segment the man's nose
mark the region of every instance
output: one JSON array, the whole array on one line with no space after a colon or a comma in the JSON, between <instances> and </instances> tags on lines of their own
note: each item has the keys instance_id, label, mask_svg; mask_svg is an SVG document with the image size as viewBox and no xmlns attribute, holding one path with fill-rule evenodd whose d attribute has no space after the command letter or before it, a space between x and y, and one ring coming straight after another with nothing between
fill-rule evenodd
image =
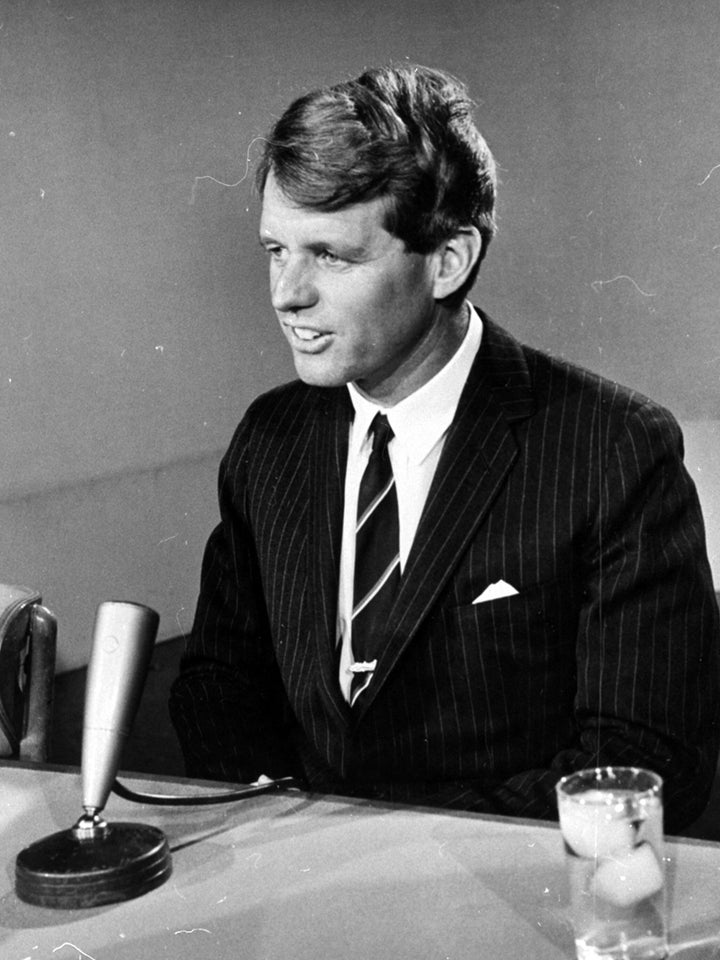
<instances>
[{"instance_id":1,"label":"man's nose","mask_svg":"<svg viewBox=\"0 0 720 960\"><path fill-rule=\"evenodd\" d=\"M276 266L273 271L271 279L271 298L274 309L281 312L290 312L313 306L317 300L318 296L312 273L312 268L304 258L297 258L289 257L285 262Z\"/></svg>"}]
</instances>

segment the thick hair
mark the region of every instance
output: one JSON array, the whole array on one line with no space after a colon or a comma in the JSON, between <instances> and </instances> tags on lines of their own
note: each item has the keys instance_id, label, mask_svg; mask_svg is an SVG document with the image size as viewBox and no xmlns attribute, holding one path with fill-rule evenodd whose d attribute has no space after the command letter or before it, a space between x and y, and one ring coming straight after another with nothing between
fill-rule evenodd
<instances>
[{"instance_id":1,"label":"thick hair","mask_svg":"<svg viewBox=\"0 0 720 960\"><path fill-rule=\"evenodd\" d=\"M462 294L471 286L495 229L496 170L492 154L472 119L472 104L462 83L444 72L416 65L400 65L368 70L358 78L311 92L295 100L277 121L266 139L256 173L256 185L262 194L270 171L291 203L328 212L380 197L386 201L385 229L402 240L410 251L427 255L464 227L476 226L482 237L482 250Z\"/></svg>"}]
</instances>

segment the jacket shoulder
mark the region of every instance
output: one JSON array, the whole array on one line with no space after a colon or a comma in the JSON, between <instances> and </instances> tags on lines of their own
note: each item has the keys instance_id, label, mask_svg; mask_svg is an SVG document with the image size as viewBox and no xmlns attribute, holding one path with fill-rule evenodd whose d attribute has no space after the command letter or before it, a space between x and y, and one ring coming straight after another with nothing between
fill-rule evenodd
<instances>
[{"instance_id":1,"label":"jacket shoulder","mask_svg":"<svg viewBox=\"0 0 720 960\"><path fill-rule=\"evenodd\" d=\"M281 421L287 414L289 410L298 406L305 408L310 401L311 405L316 399L319 388L310 387L298 379L275 387L256 397L250 404L244 418L253 421L266 421L270 422Z\"/></svg>"},{"instance_id":2,"label":"jacket shoulder","mask_svg":"<svg viewBox=\"0 0 720 960\"><path fill-rule=\"evenodd\" d=\"M273 388L253 400L235 431L227 453L231 456L241 451L261 451L280 443L288 452L318 419L333 418L347 419L346 409L351 404L345 388L327 388L313 387L297 380Z\"/></svg>"},{"instance_id":3,"label":"jacket shoulder","mask_svg":"<svg viewBox=\"0 0 720 960\"><path fill-rule=\"evenodd\" d=\"M611 446L629 437L655 437L653 443L676 450L682 455L683 447L682 434L676 418L666 407L637 390L571 361L520 341L482 313L484 327L481 351L484 355L484 368L492 372L484 378L496 393L509 420L526 420L529 429L574 430L574 435L585 442Z\"/></svg>"},{"instance_id":4,"label":"jacket shoulder","mask_svg":"<svg viewBox=\"0 0 720 960\"><path fill-rule=\"evenodd\" d=\"M517 369L524 369L525 383L534 397L537 410L556 403L580 403L589 407L599 407L622 417L647 414L654 414L673 423L675 418L664 406L636 389L600 374L560 356L521 342L487 316L483 315L487 347L492 354L501 357L506 367L510 363Z\"/></svg>"},{"instance_id":5,"label":"jacket shoulder","mask_svg":"<svg viewBox=\"0 0 720 960\"><path fill-rule=\"evenodd\" d=\"M634 388L592 371L582 366L531 347L524 348L536 394L545 398L545 403L554 405L572 403L597 414L608 430L631 428L635 425L662 425L672 433L679 433L679 427L673 414L663 405Z\"/></svg>"}]
</instances>

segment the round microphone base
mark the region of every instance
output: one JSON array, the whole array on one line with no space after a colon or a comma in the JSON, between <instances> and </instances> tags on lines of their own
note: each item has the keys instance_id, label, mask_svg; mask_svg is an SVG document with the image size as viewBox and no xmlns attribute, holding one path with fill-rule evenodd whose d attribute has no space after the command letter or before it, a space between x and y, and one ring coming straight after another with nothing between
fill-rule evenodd
<instances>
[{"instance_id":1,"label":"round microphone base","mask_svg":"<svg viewBox=\"0 0 720 960\"><path fill-rule=\"evenodd\" d=\"M172 870L171 856L166 837L160 829L147 825L121 822L107 825L88 836L79 836L77 830L72 828L47 836L22 850L16 858L16 891L19 898L28 903L52 908L81 909L119 902L137 897L159 886L167 880Z\"/></svg>"}]
</instances>

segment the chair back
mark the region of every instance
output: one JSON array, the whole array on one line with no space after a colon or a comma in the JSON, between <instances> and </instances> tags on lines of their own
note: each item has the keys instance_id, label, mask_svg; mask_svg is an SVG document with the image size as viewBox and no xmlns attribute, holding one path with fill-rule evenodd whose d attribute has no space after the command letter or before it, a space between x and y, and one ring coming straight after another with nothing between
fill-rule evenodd
<instances>
[{"instance_id":1,"label":"chair back","mask_svg":"<svg viewBox=\"0 0 720 960\"><path fill-rule=\"evenodd\" d=\"M42 605L39 593L26 587L0 584L0 757L12 757L39 762L47 761L50 741L56 650L56 620L52 613Z\"/></svg>"}]
</instances>

